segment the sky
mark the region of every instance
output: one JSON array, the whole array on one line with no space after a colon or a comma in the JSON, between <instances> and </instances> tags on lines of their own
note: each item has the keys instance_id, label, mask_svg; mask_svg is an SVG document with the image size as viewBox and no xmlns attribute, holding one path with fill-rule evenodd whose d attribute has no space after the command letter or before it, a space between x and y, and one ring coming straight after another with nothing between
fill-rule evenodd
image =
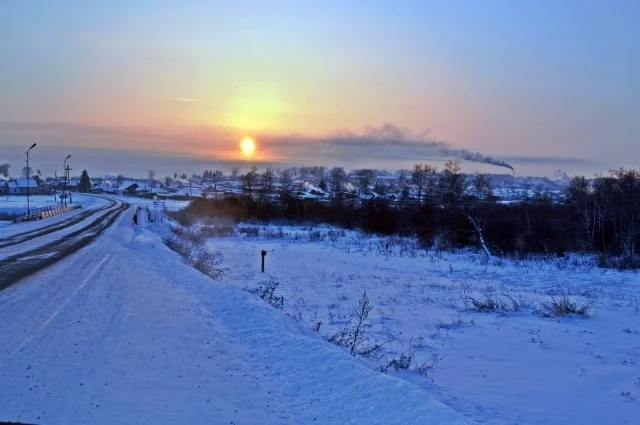
<instances>
[{"instance_id":1,"label":"sky","mask_svg":"<svg viewBox=\"0 0 640 425\"><path fill-rule=\"evenodd\" d=\"M161 174L202 172L206 169L257 166L319 165L389 169L407 168L416 163L439 164L465 150L508 163L517 174L548 175L561 168L569 174L591 175L620 167L640 167L640 25L640 2L633 0L466 0L386 0L239 0L235 1L145 0L77 1L1 0L0 13L0 163L11 163L13 175L21 170L28 145L39 143L29 156L33 167L47 174L62 170L62 159L68 155L74 170L87 169L91 175L118 173L145 175L149 167ZM463 160L464 171L511 172L508 168ZM257 149L250 158L241 153L238 146L245 135L256 140Z\"/></svg>"}]
</instances>

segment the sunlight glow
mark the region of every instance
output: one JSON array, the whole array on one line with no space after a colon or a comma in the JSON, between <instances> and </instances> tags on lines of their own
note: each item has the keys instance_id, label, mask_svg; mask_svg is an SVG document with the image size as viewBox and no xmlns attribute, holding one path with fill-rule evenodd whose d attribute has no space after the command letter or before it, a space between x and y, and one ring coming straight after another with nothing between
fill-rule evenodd
<instances>
[{"instance_id":1,"label":"sunlight glow","mask_svg":"<svg viewBox=\"0 0 640 425\"><path fill-rule=\"evenodd\" d=\"M250 137L246 136L241 140L240 144L240 148L243 155L247 157L251 157L255 153L256 147L255 141Z\"/></svg>"}]
</instances>

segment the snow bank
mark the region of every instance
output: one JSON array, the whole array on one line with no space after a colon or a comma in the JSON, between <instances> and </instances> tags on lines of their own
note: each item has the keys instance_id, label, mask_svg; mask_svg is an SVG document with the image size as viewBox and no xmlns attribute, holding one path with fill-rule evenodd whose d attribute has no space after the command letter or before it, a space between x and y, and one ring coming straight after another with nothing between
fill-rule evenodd
<instances>
[{"instance_id":1,"label":"snow bank","mask_svg":"<svg viewBox=\"0 0 640 425\"><path fill-rule=\"evenodd\" d=\"M437 400L427 391L411 383L374 371L374 366L355 359L342 349L328 343L316 333L277 310L271 307L258 297L231 287L213 282L194 270L182 266L165 269L172 278L205 304L212 319L220 322L229 330L235 344L245 347L254 366L273 387L279 388L279 395L300 417L300 424L407 424L444 425L466 424L470 422ZM176 254L165 248L166 253L158 258L158 264L174 264L180 260ZM152 237L159 242L160 236L145 230L145 241Z\"/></svg>"}]
</instances>

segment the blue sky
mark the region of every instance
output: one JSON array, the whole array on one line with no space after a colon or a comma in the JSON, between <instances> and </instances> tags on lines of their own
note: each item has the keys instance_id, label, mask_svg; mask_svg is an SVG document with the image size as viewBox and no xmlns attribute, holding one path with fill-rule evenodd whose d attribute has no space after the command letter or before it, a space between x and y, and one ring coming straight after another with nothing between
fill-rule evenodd
<instances>
[{"instance_id":1,"label":"blue sky","mask_svg":"<svg viewBox=\"0 0 640 425\"><path fill-rule=\"evenodd\" d=\"M640 2L634 1L292 1L24 1L10 0L0 3L0 160L20 169L25 145L36 140L41 153L34 152L34 165L51 174L58 164L55 151L74 152L80 167L96 174L114 171L132 173L155 166L159 173L199 172L213 164L247 163L236 147L244 135L255 137L258 148L250 163L345 165L351 167L401 168L416 162L442 162L440 153L412 149L389 156L389 139L378 138L379 148L363 142L362 149L341 150L333 141L337 132L362 140L368 129L390 123L406 132L403 139L422 145L433 140L510 161L520 174L550 174L558 168L589 175L621 166L640 167L640 81L637 77L640 66ZM465 170L503 171L473 163L464 163ZM429 130L428 136L412 136L423 130Z\"/></svg>"}]
</instances>

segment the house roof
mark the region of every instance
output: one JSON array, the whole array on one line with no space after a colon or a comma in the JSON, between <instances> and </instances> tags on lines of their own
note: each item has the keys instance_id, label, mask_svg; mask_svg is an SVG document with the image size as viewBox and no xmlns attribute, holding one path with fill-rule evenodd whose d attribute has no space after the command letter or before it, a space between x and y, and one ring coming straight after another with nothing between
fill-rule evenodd
<instances>
[{"instance_id":1,"label":"house roof","mask_svg":"<svg viewBox=\"0 0 640 425\"><path fill-rule=\"evenodd\" d=\"M11 186L21 188L37 188L38 186L36 180L32 179L20 178L21 179L16 179L12 180L9 182L9 186Z\"/></svg>"}]
</instances>

